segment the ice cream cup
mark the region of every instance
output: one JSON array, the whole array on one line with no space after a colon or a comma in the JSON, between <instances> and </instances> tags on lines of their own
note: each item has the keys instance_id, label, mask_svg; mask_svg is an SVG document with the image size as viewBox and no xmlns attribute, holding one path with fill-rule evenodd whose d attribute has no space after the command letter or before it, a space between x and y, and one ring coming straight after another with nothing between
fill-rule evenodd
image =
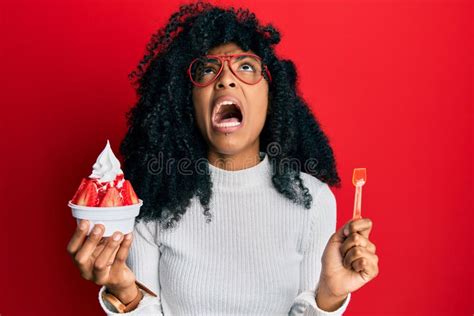
<instances>
[{"instance_id":1,"label":"ice cream cup","mask_svg":"<svg viewBox=\"0 0 474 316\"><path fill-rule=\"evenodd\" d=\"M101 224L105 227L105 231L103 237L110 237L114 232L119 231L125 234L127 234L133 231L136 216L138 216L140 208L143 204L143 200L139 199L139 203L131 205L112 207L93 207L76 205L69 201L68 206L72 209L72 214L76 219L78 224L81 219L89 220L89 229L87 235L89 235L94 225Z\"/></svg>"}]
</instances>

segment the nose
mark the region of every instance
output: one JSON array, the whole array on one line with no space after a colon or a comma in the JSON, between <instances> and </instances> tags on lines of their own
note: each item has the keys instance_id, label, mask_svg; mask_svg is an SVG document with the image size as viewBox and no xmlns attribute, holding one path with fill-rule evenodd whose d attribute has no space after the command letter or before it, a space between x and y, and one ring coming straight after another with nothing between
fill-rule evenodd
<instances>
[{"instance_id":1,"label":"nose","mask_svg":"<svg viewBox=\"0 0 474 316\"><path fill-rule=\"evenodd\" d=\"M227 59L224 63L223 68L220 75L219 76L216 81L216 87L217 89L221 89L227 86L234 88L236 87L236 79L234 75L230 69L228 60Z\"/></svg>"}]
</instances>

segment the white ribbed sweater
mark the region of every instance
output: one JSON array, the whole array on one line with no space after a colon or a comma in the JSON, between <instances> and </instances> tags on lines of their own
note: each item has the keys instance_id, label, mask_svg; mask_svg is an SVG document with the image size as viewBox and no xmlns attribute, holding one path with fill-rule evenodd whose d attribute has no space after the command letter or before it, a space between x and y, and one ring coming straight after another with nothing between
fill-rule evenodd
<instances>
[{"instance_id":1,"label":"white ribbed sweater","mask_svg":"<svg viewBox=\"0 0 474 316\"><path fill-rule=\"evenodd\" d=\"M138 279L159 296L154 297L144 292L144 297L137 308L133 311L123 315L342 315L350 300L350 293L339 310L332 312L323 311L316 305L315 294L321 270L321 257L328 240L336 228L336 199L327 185L311 175L301 172L301 178L313 197L312 208L308 209L294 203L278 193L271 182L271 165L267 155L261 153L263 160L253 167L236 171L229 171L209 165L214 188L209 210L213 215L212 222L206 224L198 198L194 197L190 206L175 228L162 231L156 221L136 224L127 263ZM99 303L107 315L117 315L101 297L104 287L99 290Z\"/></svg>"}]
</instances>

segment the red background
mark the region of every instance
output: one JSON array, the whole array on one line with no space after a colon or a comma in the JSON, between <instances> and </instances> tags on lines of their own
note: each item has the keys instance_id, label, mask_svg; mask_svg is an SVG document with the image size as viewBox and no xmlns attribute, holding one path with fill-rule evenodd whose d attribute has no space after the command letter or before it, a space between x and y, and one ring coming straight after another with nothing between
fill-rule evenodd
<instances>
[{"instance_id":1,"label":"red background","mask_svg":"<svg viewBox=\"0 0 474 316\"><path fill-rule=\"evenodd\" d=\"M278 50L280 56L293 59L298 66L301 92L319 118L331 140L336 153L343 184L335 193L338 201L338 228L352 216L353 188L350 181L353 167L368 167L368 180L364 192L362 215L374 221L371 239L376 245L380 268L380 275L355 293L345 315L470 315L474 313L472 228L473 222L473 118L472 107L473 6L471 1L259 1L231 2L236 6L249 7L264 22L273 22L281 31L283 38ZM2 1L1 8L1 72L2 118L0 138L2 178L0 315L102 315L97 299L98 286L82 279L66 252L66 246L75 228L75 222L66 204L83 176L87 175L108 137L115 152L125 132L125 112L135 103L134 91L126 77L142 56L147 42L156 28L161 27L178 7L179 1L45 1Z\"/></svg>"}]
</instances>

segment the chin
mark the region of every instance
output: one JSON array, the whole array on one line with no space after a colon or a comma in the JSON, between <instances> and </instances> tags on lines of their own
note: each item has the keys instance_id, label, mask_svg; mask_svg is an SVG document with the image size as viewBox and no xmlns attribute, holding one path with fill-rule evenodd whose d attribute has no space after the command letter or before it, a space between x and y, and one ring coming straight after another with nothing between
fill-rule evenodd
<instances>
[{"instance_id":1,"label":"chin","mask_svg":"<svg viewBox=\"0 0 474 316\"><path fill-rule=\"evenodd\" d=\"M234 142L228 141L230 142L222 142L212 143L212 146L217 153L225 155L235 155L239 153L243 150L244 147L240 144L235 144Z\"/></svg>"}]
</instances>

